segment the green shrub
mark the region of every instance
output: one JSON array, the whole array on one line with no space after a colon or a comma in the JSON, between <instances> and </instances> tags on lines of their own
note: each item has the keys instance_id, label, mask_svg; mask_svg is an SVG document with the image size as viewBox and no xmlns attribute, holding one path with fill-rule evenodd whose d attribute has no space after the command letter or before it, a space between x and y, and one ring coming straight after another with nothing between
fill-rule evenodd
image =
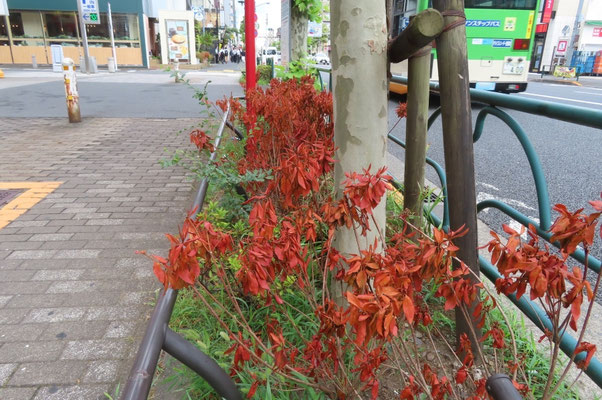
<instances>
[{"instance_id":1,"label":"green shrub","mask_svg":"<svg viewBox=\"0 0 602 400\"><path fill-rule=\"evenodd\" d=\"M271 81L272 77L272 67L269 65L259 65L257 68L257 72L259 77L259 81L262 82L268 83Z\"/></svg>"}]
</instances>

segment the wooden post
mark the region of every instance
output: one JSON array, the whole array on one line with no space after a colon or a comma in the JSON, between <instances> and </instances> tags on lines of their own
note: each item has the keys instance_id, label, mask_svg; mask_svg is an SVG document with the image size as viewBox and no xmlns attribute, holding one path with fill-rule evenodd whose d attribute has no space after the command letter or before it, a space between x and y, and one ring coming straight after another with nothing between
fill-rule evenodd
<instances>
[{"instance_id":1,"label":"wooden post","mask_svg":"<svg viewBox=\"0 0 602 400\"><path fill-rule=\"evenodd\" d=\"M458 230L463 224L468 230L468 234L454 242L459 247L458 256L474 273L478 275L476 199L471 115L465 22L463 0L434 0L433 5L444 17L446 28L436 40L442 115L445 162L450 218L450 230ZM465 317L461 310L456 310L456 334L458 339L462 334L468 334L474 349L478 349L480 334L472 314L472 305L469 310L469 319ZM475 351L475 358L480 353Z\"/></svg>"},{"instance_id":2,"label":"wooden post","mask_svg":"<svg viewBox=\"0 0 602 400\"><path fill-rule=\"evenodd\" d=\"M389 61L393 63L397 63L406 59L417 51L430 43L439 35L442 30L444 25L443 18L437 10L431 9L426 9L412 18L407 28L403 30L401 34L389 42L388 49Z\"/></svg>"},{"instance_id":3,"label":"wooden post","mask_svg":"<svg viewBox=\"0 0 602 400\"><path fill-rule=\"evenodd\" d=\"M404 207L410 210L415 216L415 222L420 224L423 215L421 196L424 185L427 128L428 122L429 88L431 57L431 48L429 44L409 58L408 73L407 113L406 122L406 144L404 178Z\"/></svg>"}]
</instances>

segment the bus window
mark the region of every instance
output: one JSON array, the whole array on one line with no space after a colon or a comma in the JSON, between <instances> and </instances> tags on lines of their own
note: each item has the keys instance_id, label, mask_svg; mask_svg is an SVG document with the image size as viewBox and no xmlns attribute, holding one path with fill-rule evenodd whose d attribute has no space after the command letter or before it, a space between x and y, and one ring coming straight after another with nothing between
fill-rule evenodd
<instances>
[{"instance_id":1,"label":"bus window","mask_svg":"<svg viewBox=\"0 0 602 400\"><path fill-rule=\"evenodd\" d=\"M538 0L465 0L465 8L481 8L504 9L534 9Z\"/></svg>"}]
</instances>

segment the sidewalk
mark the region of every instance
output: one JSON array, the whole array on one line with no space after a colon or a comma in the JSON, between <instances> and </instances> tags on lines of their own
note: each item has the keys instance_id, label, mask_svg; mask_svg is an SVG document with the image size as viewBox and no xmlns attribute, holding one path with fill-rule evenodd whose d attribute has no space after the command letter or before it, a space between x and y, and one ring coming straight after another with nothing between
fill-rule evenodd
<instances>
[{"instance_id":1,"label":"sidewalk","mask_svg":"<svg viewBox=\"0 0 602 400\"><path fill-rule=\"evenodd\" d=\"M153 275L151 262L134 251L147 250L151 253L165 253L168 243L163 236L164 232L174 232L191 203L192 184L183 170L175 168L164 169L156 162L164 155L163 148L174 149L186 145L186 135L174 135L179 129L187 129L199 120L188 119L86 118L81 124L70 124L64 118L5 118L0 120L0 190L13 196L0 215L0 400L43 399L103 399L105 393L113 395L118 383L123 387L159 286Z\"/></svg>"},{"instance_id":2,"label":"sidewalk","mask_svg":"<svg viewBox=\"0 0 602 400\"><path fill-rule=\"evenodd\" d=\"M550 74L542 75L538 73L529 73L528 78L528 82L539 82L557 84L561 84L577 86L581 86L602 87L602 76L599 77L595 76L581 76L577 78L568 78L556 77Z\"/></svg>"}]
</instances>

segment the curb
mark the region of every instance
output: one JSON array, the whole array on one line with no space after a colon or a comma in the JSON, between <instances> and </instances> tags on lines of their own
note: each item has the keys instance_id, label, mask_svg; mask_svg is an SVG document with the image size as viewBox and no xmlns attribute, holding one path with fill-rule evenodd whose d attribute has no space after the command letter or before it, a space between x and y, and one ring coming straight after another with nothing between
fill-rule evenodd
<instances>
[{"instance_id":1,"label":"curb","mask_svg":"<svg viewBox=\"0 0 602 400\"><path fill-rule=\"evenodd\" d=\"M531 79L528 81L532 82L553 83L558 84L569 85L578 86L582 86L582 84L575 80L558 80L552 79L538 78L534 78L536 79Z\"/></svg>"}]
</instances>

